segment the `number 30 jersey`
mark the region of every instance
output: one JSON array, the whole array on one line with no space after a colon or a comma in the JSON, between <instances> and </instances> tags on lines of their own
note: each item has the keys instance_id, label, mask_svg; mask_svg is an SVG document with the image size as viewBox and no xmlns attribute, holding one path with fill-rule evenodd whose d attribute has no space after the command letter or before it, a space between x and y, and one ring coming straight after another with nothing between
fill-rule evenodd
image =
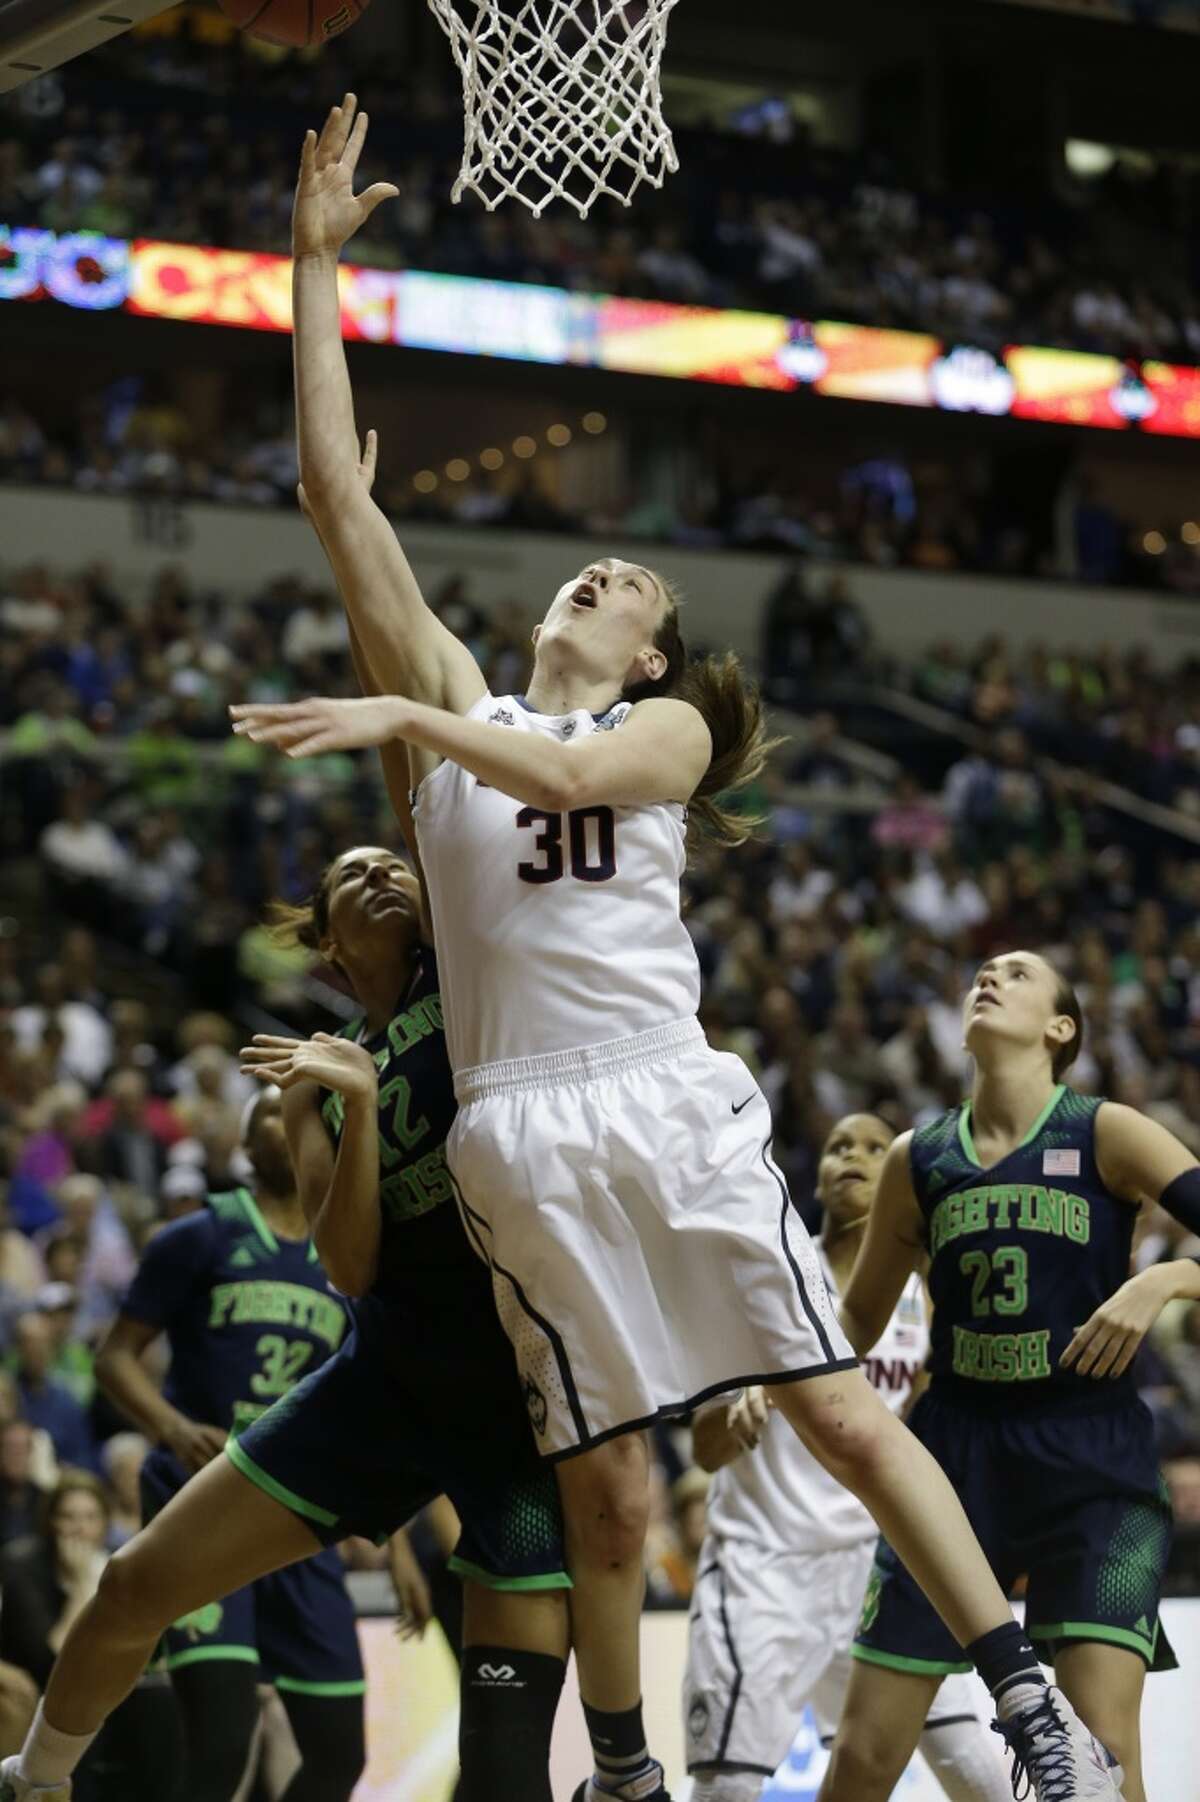
<instances>
[{"instance_id":1,"label":"number 30 jersey","mask_svg":"<svg viewBox=\"0 0 1200 1802\"><path fill-rule=\"evenodd\" d=\"M256 1418L338 1349L350 1323L346 1307L330 1286L310 1240L282 1241L270 1230L248 1189L212 1195L204 1208L166 1226L150 1240L120 1312L166 1333L172 1357L164 1388L165 1399L192 1420L237 1431Z\"/></svg>"},{"instance_id":2,"label":"number 30 jersey","mask_svg":"<svg viewBox=\"0 0 1200 1802\"><path fill-rule=\"evenodd\" d=\"M685 865L686 809L673 803L629 807L587 806L566 814L541 813L488 786L449 760L425 777L415 796L414 814L440 955L448 1047L454 1070L581 1048L631 1036L695 1015L699 1001L699 970L694 947L680 917L680 881ZM522 697L484 695L467 717L561 743L620 728L631 708L622 701L598 717L582 709L560 717L534 713Z\"/></svg>"}]
</instances>

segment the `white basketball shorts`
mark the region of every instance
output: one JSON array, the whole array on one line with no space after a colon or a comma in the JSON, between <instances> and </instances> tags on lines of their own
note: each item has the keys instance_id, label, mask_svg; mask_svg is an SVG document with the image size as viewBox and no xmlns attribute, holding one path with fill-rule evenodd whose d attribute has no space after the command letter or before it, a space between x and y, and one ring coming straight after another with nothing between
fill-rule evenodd
<instances>
[{"instance_id":1,"label":"white basketball shorts","mask_svg":"<svg viewBox=\"0 0 1200 1802\"><path fill-rule=\"evenodd\" d=\"M823 1553L781 1553L752 1541L719 1540L710 1534L702 1549L689 1619L688 1654L681 1696L688 1771L775 1774L793 1743L806 1705L811 1705L823 1743L830 1744L839 1721L854 1662L850 1651L874 1557L875 1541ZM976 1720L977 1678L961 1673L944 1679L928 1718L927 1730Z\"/></svg>"},{"instance_id":2,"label":"white basketball shorts","mask_svg":"<svg viewBox=\"0 0 1200 1802\"><path fill-rule=\"evenodd\" d=\"M749 1383L778 1383L854 1368L857 1362L836 1320L811 1244L772 1157L768 1103L740 1058L711 1051L694 1019L595 1047L460 1071L455 1079L460 1108L447 1147L464 1221L480 1255L490 1262L499 1314L514 1347L537 1443L550 1458L566 1456L667 1415L687 1413L708 1396Z\"/></svg>"}]
</instances>

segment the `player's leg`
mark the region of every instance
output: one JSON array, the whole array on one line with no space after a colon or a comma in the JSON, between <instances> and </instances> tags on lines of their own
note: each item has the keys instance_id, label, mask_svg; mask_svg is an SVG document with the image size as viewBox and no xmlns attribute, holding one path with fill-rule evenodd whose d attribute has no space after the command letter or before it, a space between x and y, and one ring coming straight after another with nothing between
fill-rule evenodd
<instances>
[{"instance_id":1,"label":"player's leg","mask_svg":"<svg viewBox=\"0 0 1200 1802\"><path fill-rule=\"evenodd\" d=\"M653 1767L643 1728L639 1630L645 1583L643 1551L649 1516L649 1461L644 1435L631 1432L563 1461L556 1467L564 1521L567 1563L572 1578L571 1621L581 1698L596 1761L596 1780L619 1793L622 1786L643 1780Z\"/></svg>"},{"instance_id":2,"label":"player's leg","mask_svg":"<svg viewBox=\"0 0 1200 1802\"><path fill-rule=\"evenodd\" d=\"M1140 1715L1147 1666L1139 1654L1123 1647L1094 1641L1062 1642L1056 1649L1054 1665L1056 1680L1082 1719L1118 1759L1124 1770L1123 1795L1125 1802L1146 1802L1141 1753Z\"/></svg>"},{"instance_id":3,"label":"player's leg","mask_svg":"<svg viewBox=\"0 0 1200 1802\"><path fill-rule=\"evenodd\" d=\"M569 1620L566 1590L510 1590L468 1580L463 1595L464 1641L461 1669L460 1780L455 1802L495 1802L503 1796L516 1802L552 1802L549 1774L550 1743L569 1650Z\"/></svg>"},{"instance_id":4,"label":"player's leg","mask_svg":"<svg viewBox=\"0 0 1200 1802\"><path fill-rule=\"evenodd\" d=\"M256 1663L216 1657L183 1666L170 1674L181 1713L186 1744L187 1802L232 1802L245 1776L258 1731L260 1708L258 1691L259 1669Z\"/></svg>"},{"instance_id":5,"label":"player's leg","mask_svg":"<svg viewBox=\"0 0 1200 1802\"><path fill-rule=\"evenodd\" d=\"M950 1802L1011 1802L1011 1780L997 1740L981 1720L974 1701L979 1693L975 1678L964 1675L952 1675L945 1678L921 1732L920 1751Z\"/></svg>"},{"instance_id":6,"label":"player's leg","mask_svg":"<svg viewBox=\"0 0 1200 1802\"><path fill-rule=\"evenodd\" d=\"M164 1630L175 1620L239 1589L258 1576L309 1555L320 1546L311 1529L296 1514L247 1481L224 1455L205 1468L137 1535L108 1561L96 1595L71 1626L15 1770L21 1781L50 1786L67 1779L108 1715L133 1687Z\"/></svg>"},{"instance_id":7,"label":"player's leg","mask_svg":"<svg viewBox=\"0 0 1200 1802\"><path fill-rule=\"evenodd\" d=\"M349 1802L366 1762L364 1714L365 1681L354 1607L346 1587L344 1566L336 1548L324 1548L318 1555L262 1579L254 1586L258 1642L264 1676L272 1681L287 1713L301 1762L284 1792L282 1802Z\"/></svg>"},{"instance_id":8,"label":"player's leg","mask_svg":"<svg viewBox=\"0 0 1200 1802\"><path fill-rule=\"evenodd\" d=\"M366 1764L364 1711L362 1695L309 1694L281 1688L279 1692L300 1754L301 1763L279 1802L349 1802Z\"/></svg>"},{"instance_id":9,"label":"player's leg","mask_svg":"<svg viewBox=\"0 0 1200 1802\"><path fill-rule=\"evenodd\" d=\"M710 1534L702 1550L689 1619L688 1650L682 1697L688 1772L694 1776L694 1802L743 1802L754 1797L786 1756L808 1699L828 1663L830 1639L837 1632L836 1593L839 1554L779 1554L757 1543L720 1540Z\"/></svg>"},{"instance_id":10,"label":"player's leg","mask_svg":"<svg viewBox=\"0 0 1200 1802\"><path fill-rule=\"evenodd\" d=\"M860 1498L960 1645L966 1648L995 1628L1012 1622L1012 1613L951 1484L938 1462L887 1408L860 1370L773 1387L771 1397L810 1451L835 1478Z\"/></svg>"},{"instance_id":11,"label":"player's leg","mask_svg":"<svg viewBox=\"0 0 1200 1802\"><path fill-rule=\"evenodd\" d=\"M827 1772L819 1794L819 1802L888 1802L913 1754L942 1679L941 1673L927 1674L854 1661Z\"/></svg>"}]
</instances>

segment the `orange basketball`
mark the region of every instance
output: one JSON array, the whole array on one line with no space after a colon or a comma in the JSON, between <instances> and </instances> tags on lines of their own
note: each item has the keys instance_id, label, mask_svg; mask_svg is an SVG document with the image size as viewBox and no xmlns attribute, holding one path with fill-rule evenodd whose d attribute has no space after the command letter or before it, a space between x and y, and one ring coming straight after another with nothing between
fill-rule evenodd
<instances>
[{"instance_id":1,"label":"orange basketball","mask_svg":"<svg viewBox=\"0 0 1200 1802\"><path fill-rule=\"evenodd\" d=\"M292 47L307 47L321 44L338 35L354 23L369 4L369 0L220 0L221 9L236 26L254 36L274 44Z\"/></svg>"}]
</instances>

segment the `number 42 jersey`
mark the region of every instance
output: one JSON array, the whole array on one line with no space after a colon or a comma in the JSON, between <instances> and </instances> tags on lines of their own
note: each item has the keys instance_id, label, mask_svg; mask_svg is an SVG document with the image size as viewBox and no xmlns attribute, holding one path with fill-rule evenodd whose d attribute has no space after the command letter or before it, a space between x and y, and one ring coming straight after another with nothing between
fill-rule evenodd
<instances>
[{"instance_id":1,"label":"number 42 jersey","mask_svg":"<svg viewBox=\"0 0 1200 1802\"><path fill-rule=\"evenodd\" d=\"M629 1037L695 1015L699 1000L699 969L692 942L679 916L679 887L686 860L686 810L675 802L623 808L593 805L562 814L538 811L481 782L449 760L427 775L416 792L414 814L440 955L448 1047L453 1070L565 1051ZM467 717L562 744L622 727L631 705L620 701L601 716L580 710L561 716L539 715L522 697L484 695Z\"/></svg>"},{"instance_id":2,"label":"number 42 jersey","mask_svg":"<svg viewBox=\"0 0 1200 1802\"><path fill-rule=\"evenodd\" d=\"M206 1207L166 1226L151 1239L120 1312L164 1331L172 1356L164 1387L165 1399L190 1419L237 1432L255 1419L338 1348L350 1324L346 1306L330 1286L310 1240L280 1241L268 1226L248 1189L210 1196Z\"/></svg>"}]
</instances>

